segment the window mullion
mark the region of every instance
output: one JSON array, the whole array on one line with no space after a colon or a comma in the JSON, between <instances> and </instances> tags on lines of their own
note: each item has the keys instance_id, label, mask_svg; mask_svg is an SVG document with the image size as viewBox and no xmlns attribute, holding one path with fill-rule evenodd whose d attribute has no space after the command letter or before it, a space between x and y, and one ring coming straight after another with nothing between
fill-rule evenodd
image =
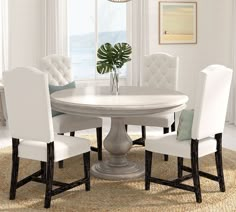
<instances>
[{"instance_id":1,"label":"window mullion","mask_svg":"<svg viewBox=\"0 0 236 212\"><path fill-rule=\"evenodd\" d=\"M127 41L132 47L132 30L133 32L132 27L133 27L132 22L132 4L134 3L130 2L132 3L128 3L126 9L126 31L127 37ZM129 62L127 65L127 79L126 79L128 84L131 85L132 83L132 62Z\"/></svg>"}]
</instances>

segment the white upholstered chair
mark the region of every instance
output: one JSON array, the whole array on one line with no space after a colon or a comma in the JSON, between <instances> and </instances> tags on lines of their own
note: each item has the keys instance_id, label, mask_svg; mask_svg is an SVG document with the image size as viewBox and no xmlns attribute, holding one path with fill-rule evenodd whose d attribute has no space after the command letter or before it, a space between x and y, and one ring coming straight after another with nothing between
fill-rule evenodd
<instances>
[{"instance_id":1,"label":"white upholstered chair","mask_svg":"<svg viewBox=\"0 0 236 212\"><path fill-rule=\"evenodd\" d=\"M48 76L49 84L54 85L64 85L69 83L74 80L73 79L71 69L71 63L70 58L65 56L59 55L50 55L41 59L41 65L42 71L43 71L48 74Z\"/></svg>"},{"instance_id":2,"label":"white upholstered chair","mask_svg":"<svg viewBox=\"0 0 236 212\"><path fill-rule=\"evenodd\" d=\"M144 65L141 80L141 86L158 88L163 89L177 90L178 70L178 65L179 61L178 57L173 56L165 53L159 53L150 55L144 57ZM164 134L168 133L171 127L171 131L175 131L175 115L171 114L163 115L154 114L150 115L138 117L130 117L125 119L125 123L128 125L142 125L142 138L133 141L133 144L145 145L146 133L146 127L144 126L149 126L162 127ZM168 160L168 156L165 154L165 160Z\"/></svg>"},{"instance_id":3,"label":"white upholstered chair","mask_svg":"<svg viewBox=\"0 0 236 212\"><path fill-rule=\"evenodd\" d=\"M200 74L198 81L192 129L192 139L183 141L178 141L176 138L176 133L171 133L155 138L146 140L145 153L146 168L145 179L145 189L150 190L150 182L158 183L194 192L198 203L202 201L199 175L218 182L220 187L221 192L225 192L225 188L222 161L222 135L224 128L228 100L232 75L232 70L220 65L212 65L203 70ZM172 181L169 181L157 178L151 176L152 156L152 152L171 155L178 157L178 178ZM198 159L211 153L215 154L217 172L217 176L201 171L199 169ZM183 165L183 158L191 159L191 168ZM193 186L182 184L182 182L193 177ZM183 171L191 172L189 173L191 174L183 176Z\"/></svg>"},{"instance_id":4,"label":"white upholstered chair","mask_svg":"<svg viewBox=\"0 0 236 212\"><path fill-rule=\"evenodd\" d=\"M102 160L102 119L97 117L92 117L76 116L65 114L64 114L53 117L53 121L54 131L59 134L62 134L70 132L70 135L74 137L75 131L96 128L97 136L97 148L92 146L90 150L98 152L98 160ZM55 55L50 55L41 59L41 70L48 74L49 84L59 86L65 85L73 81L71 69L71 63L70 58L65 56ZM63 161L59 162L59 167L63 167Z\"/></svg>"},{"instance_id":5,"label":"white upholstered chair","mask_svg":"<svg viewBox=\"0 0 236 212\"><path fill-rule=\"evenodd\" d=\"M50 208L51 197L79 185L84 184L86 185L86 191L90 190L90 144L89 140L76 137L72 137L59 135L54 135L49 92L47 75L36 69L32 68L17 68L17 69L4 73L4 79L6 102L8 113L9 128L12 136L13 157L10 195L10 200L14 200L16 195L16 189L31 181L46 183L45 200L45 208ZM53 181L54 163L83 153L84 163L84 178L83 178L72 183L64 183L56 181ZM30 159L34 160L41 161L41 169L33 174L19 181L17 180L18 176L19 162L20 158ZM58 187L53 190L52 186Z\"/></svg>"}]
</instances>

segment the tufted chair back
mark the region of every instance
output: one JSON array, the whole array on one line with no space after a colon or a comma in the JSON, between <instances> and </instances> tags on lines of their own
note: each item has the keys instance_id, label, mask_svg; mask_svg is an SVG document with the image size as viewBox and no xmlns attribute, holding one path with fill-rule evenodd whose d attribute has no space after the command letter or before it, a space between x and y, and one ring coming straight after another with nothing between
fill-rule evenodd
<instances>
[{"instance_id":1,"label":"tufted chair back","mask_svg":"<svg viewBox=\"0 0 236 212\"><path fill-rule=\"evenodd\" d=\"M144 86L154 87L159 88L166 89L177 90L178 70L178 68L179 58L165 53L159 53L150 55L144 57L144 65L142 75L141 85Z\"/></svg>"},{"instance_id":2,"label":"tufted chair back","mask_svg":"<svg viewBox=\"0 0 236 212\"><path fill-rule=\"evenodd\" d=\"M50 55L41 59L41 67L42 71L48 74L48 76L49 84L54 85L64 85L69 83L72 81L71 64L70 58L66 57L67 56L54 55Z\"/></svg>"}]
</instances>

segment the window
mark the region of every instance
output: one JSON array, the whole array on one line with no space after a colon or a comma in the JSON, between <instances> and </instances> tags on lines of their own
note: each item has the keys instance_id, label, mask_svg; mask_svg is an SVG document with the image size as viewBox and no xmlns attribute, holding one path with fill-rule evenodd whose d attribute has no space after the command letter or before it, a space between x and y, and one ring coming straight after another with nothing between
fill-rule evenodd
<instances>
[{"instance_id":1,"label":"window","mask_svg":"<svg viewBox=\"0 0 236 212\"><path fill-rule=\"evenodd\" d=\"M96 54L97 50L103 43L109 42L113 44L119 42L126 42L127 38L126 31L126 4L121 4L113 3L107 0L69 0L69 53L72 60L72 69L75 80L93 80L107 78L107 75L101 75L97 73L96 68L97 57ZM126 77L126 66L121 71L121 76Z\"/></svg>"}]
</instances>

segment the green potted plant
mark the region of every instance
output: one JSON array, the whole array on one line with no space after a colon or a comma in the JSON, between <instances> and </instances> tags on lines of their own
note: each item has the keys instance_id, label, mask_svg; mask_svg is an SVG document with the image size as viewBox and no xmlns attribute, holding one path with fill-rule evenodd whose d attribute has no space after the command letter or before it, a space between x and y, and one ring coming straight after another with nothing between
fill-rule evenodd
<instances>
[{"instance_id":1,"label":"green potted plant","mask_svg":"<svg viewBox=\"0 0 236 212\"><path fill-rule=\"evenodd\" d=\"M127 43L117 43L113 46L109 43L104 43L97 51L97 56L99 59L97 62L97 72L100 74L110 73L111 91L114 92L114 90L117 96L119 92L119 71L123 66L126 63L131 60L130 56L132 52L132 50L131 46Z\"/></svg>"}]
</instances>

